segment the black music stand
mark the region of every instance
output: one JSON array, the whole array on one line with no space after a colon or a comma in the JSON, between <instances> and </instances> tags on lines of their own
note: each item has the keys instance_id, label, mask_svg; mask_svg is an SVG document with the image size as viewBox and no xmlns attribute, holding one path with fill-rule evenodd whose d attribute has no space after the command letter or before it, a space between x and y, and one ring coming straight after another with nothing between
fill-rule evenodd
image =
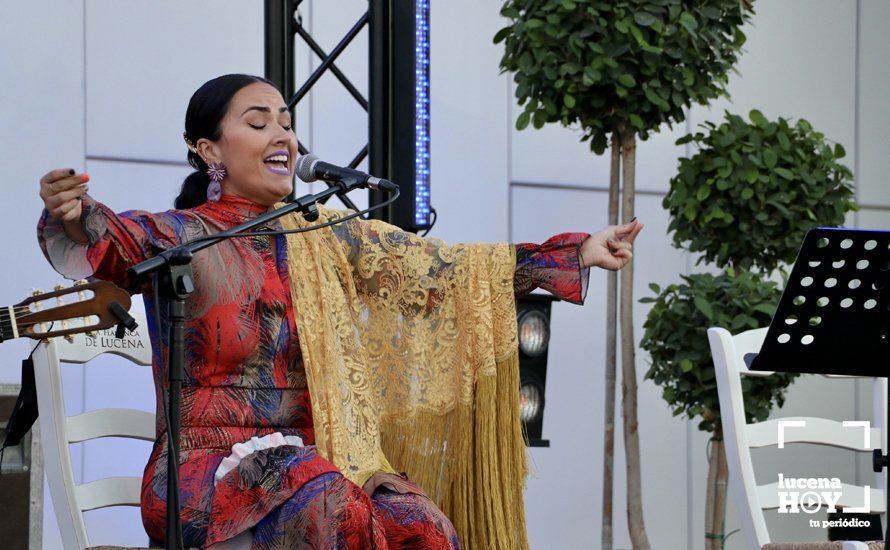
<instances>
[{"instance_id":1,"label":"black music stand","mask_svg":"<svg viewBox=\"0 0 890 550\"><path fill-rule=\"evenodd\" d=\"M837 228L814 228L806 235L759 354L748 354L745 359L751 370L886 377L890 376L890 257L890 231ZM888 465L888 454L876 448L873 452L873 470L878 473ZM886 475L888 505L890 509L890 475ZM890 530L885 524L885 548L889 549L888 540ZM890 415L885 421L890 425Z\"/></svg>"}]
</instances>

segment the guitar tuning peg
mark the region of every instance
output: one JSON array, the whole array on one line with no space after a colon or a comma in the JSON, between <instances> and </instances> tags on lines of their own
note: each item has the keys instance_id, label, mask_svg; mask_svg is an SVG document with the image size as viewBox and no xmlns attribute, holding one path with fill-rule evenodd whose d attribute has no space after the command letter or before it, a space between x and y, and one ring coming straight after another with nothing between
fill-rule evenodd
<instances>
[{"instance_id":1,"label":"guitar tuning peg","mask_svg":"<svg viewBox=\"0 0 890 550\"><path fill-rule=\"evenodd\" d=\"M37 300L32 305L34 311L42 311L42 301ZM33 288L31 294L34 298L41 295L44 293L42 289ZM41 332L47 332L49 329L47 323L39 323L37 326Z\"/></svg>"},{"instance_id":2,"label":"guitar tuning peg","mask_svg":"<svg viewBox=\"0 0 890 550\"><path fill-rule=\"evenodd\" d=\"M79 301L84 301L87 299L86 292L83 290L78 290L77 292L77 296ZM84 286L88 282L85 280L80 280L75 283L75 287L80 286Z\"/></svg>"},{"instance_id":3,"label":"guitar tuning peg","mask_svg":"<svg viewBox=\"0 0 890 550\"><path fill-rule=\"evenodd\" d=\"M98 338L98 331L92 330L84 333L85 337L90 338ZM91 323L91 319L88 317L79 317L79 321L81 325L85 326Z\"/></svg>"},{"instance_id":4,"label":"guitar tuning peg","mask_svg":"<svg viewBox=\"0 0 890 550\"><path fill-rule=\"evenodd\" d=\"M65 319L61 321L61 330L68 330L70 325L69 320ZM62 295L56 297L57 306L61 306L64 305L64 300ZM55 291L60 291L66 289L65 285L61 284L57 284L54 288ZM65 336L65 339L73 343L73 336L69 334Z\"/></svg>"}]
</instances>

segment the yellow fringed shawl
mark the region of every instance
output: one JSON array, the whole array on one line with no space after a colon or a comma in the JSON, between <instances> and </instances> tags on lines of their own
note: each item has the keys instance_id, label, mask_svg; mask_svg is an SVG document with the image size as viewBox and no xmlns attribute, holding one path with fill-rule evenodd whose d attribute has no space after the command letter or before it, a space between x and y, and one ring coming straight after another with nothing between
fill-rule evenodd
<instances>
[{"instance_id":1,"label":"yellow fringed shawl","mask_svg":"<svg viewBox=\"0 0 890 550\"><path fill-rule=\"evenodd\" d=\"M329 228L287 236L289 269L298 333L310 392L317 450L360 487L377 471L404 472L421 486L454 524L464 549L528 548L522 495L527 469L523 434L518 412L519 374L514 293L515 248L506 244L446 245L439 240L422 238L383 222L353 219ZM285 230L309 225L300 214L281 219ZM341 212L322 208L318 223L345 215Z\"/></svg>"}]
</instances>

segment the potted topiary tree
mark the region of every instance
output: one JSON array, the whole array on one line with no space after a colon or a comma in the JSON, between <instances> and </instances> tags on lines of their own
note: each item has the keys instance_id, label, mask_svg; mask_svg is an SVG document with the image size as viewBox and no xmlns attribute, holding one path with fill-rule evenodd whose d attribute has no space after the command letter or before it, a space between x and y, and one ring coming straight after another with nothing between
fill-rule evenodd
<instances>
[{"instance_id":1,"label":"potted topiary tree","mask_svg":"<svg viewBox=\"0 0 890 550\"><path fill-rule=\"evenodd\" d=\"M686 135L676 143L694 143L698 151L688 159L683 157L663 204L670 212L674 246L700 254L698 263L708 262L725 271L717 275L699 274L682 277L684 282L663 288L649 285L656 295L639 301L654 304L647 317L642 347L649 352L652 365L645 376L663 387L662 396L676 414L701 419L698 428L711 433L706 508L706 548L722 548L727 475L715 376L706 334L709 326L722 326L735 333L768 325L781 294L771 276L784 273L783 266L793 262L806 231L815 226L842 225L846 213L855 209L850 170L837 161L846 155L841 144L832 145L803 118L793 125L783 118L770 122L757 109L749 113L750 122L727 112L721 125L706 122L701 126L708 131ZM785 391L796 375L781 372L765 378L747 378L742 382L748 420L765 420L774 406L783 404Z\"/></svg>"},{"instance_id":2,"label":"potted topiary tree","mask_svg":"<svg viewBox=\"0 0 890 550\"><path fill-rule=\"evenodd\" d=\"M678 0L506 0L500 13L511 21L493 39L506 45L500 68L514 73L516 96L524 109L515 122L518 129L556 122L581 129L581 141L589 141L593 153L602 154L611 138L609 223L618 224L619 186L622 194L622 218L625 223L634 217L635 161L636 135L645 140L665 122L670 125L685 120L684 108L694 103L704 104L725 93L725 86L746 37L739 27L752 15L747 0L713 0L706 2ZM627 509L630 537L635 549L649 549L642 513L639 442L637 433L635 347L632 318L633 265L621 270L621 345L623 396L624 439L627 456ZM618 275L609 274L607 296L606 381L602 549L612 548L612 481Z\"/></svg>"}]
</instances>

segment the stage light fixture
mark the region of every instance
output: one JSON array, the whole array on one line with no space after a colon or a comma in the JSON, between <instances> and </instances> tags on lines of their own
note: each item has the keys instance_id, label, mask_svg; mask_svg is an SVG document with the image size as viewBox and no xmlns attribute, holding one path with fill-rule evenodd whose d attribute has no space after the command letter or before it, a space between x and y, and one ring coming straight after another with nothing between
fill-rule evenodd
<instances>
[{"instance_id":1,"label":"stage light fixture","mask_svg":"<svg viewBox=\"0 0 890 550\"><path fill-rule=\"evenodd\" d=\"M530 446L539 447L549 447L549 441L542 438L543 419L545 408L545 393L547 362L550 334L550 316L552 303L559 300L551 295L537 294L530 294L517 300L517 315L519 346L520 378L519 393L519 414Z\"/></svg>"},{"instance_id":2,"label":"stage light fixture","mask_svg":"<svg viewBox=\"0 0 890 550\"><path fill-rule=\"evenodd\" d=\"M520 395L519 412L521 421L526 424L537 420L542 417L544 405L544 386L532 372L521 373Z\"/></svg>"},{"instance_id":3,"label":"stage light fixture","mask_svg":"<svg viewBox=\"0 0 890 550\"><path fill-rule=\"evenodd\" d=\"M546 352L549 341L549 319L540 311L535 309L526 311L519 317L518 326L519 345L522 352L531 357L536 357Z\"/></svg>"}]
</instances>

